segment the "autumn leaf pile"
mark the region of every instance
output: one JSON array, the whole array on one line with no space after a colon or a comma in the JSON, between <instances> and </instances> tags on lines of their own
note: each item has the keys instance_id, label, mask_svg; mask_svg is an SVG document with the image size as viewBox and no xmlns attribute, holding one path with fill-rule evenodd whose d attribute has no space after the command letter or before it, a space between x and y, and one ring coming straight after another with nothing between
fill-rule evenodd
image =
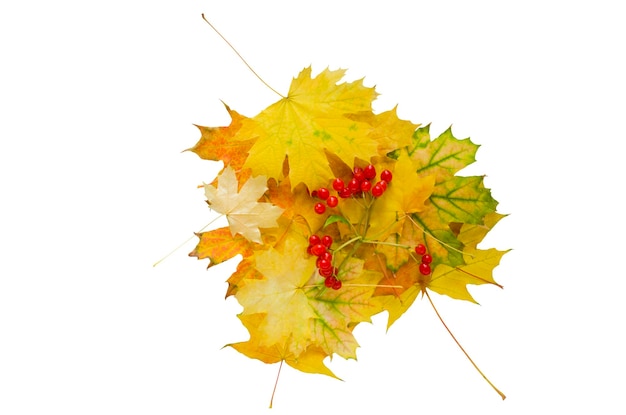
<instances>
[{"instance_id":1,"label":"autumn leaf pile","mask_svg":"<svg viewBox=\"0 0 626 415\"><path fill-rule=\"evenodd\" d=\"M478 248L479 243L502 216L495 211L497 203L483 183L483 176L462 176L455 173L475 161L477 146L468 139L456 139L449 129L433 139L428 129L398 118L394 109L375 115L371 105L377 94L373 88L364 86L362 81L341 82L344 70L326 70L313 77L308 67L294 79L287 95L250 119L225 106L232 120L228 127L199 127L202 137L191 150L204 160L222 161L225 167L212 183L204 185L208 208L225 216L230 226L199 233L199 243L190 255L210 260L209 268L239 255L242 259L228 281L226 296L234 296L244 309L238 317L249 332L249 340L229 345L245 355L267 363L284 362L301 371L334 376L323 360L336 354L345 358L356 358L357 341L353 328L384 310L389 313L389 327L409 308L420 293L427 294L429 290L456 299L474 302L467 285L494 284L493 271L506 251Z\"/></svg>"}]
</instances>

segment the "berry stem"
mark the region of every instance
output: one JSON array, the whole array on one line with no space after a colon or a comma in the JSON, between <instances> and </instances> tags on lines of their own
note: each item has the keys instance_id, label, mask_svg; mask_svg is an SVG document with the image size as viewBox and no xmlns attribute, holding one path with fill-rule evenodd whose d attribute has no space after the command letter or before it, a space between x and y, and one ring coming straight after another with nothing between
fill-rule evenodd
<instances>
[{"instance_id":1,"label":"berry stem","mask_svg":"<svg viewBox=\"0 0 626 415\"><path fill-rule=\"evenodd\" d=\"M362 237L358 235L357 236L347 241L334 250L334 251L338 252L341 251L341 250L354 242L355 242L362 239Z\"/></svg>"},{"instance_id":2,"label":"berry stem","mask_svg":"<svg viewBox=\"0 0 626 415\"><path fill-rule=\"evenodd\" d=\"M257 74L257 73L248 63L237 50L218 30L208 21L202 12L202 19L222 38L226 43L236 54L254 75L267 87L282 98L285 99L286 97L281 94L273 88Z\"/></svg>"},{"instance_id":3,"label":"berry stem","mask_svg":"<svg viewBox=\"0 0 626 415\"><path fill-rule=\"evenodd\" d=\"M474 367L493 389L501 396L503 400L507 397L499 390L495 386L484 374L478 367L453 334L444 321L435 306L427 290L424 287L422 290L425 294L439 319L452 338Z\"/></svg>"},{"instance_id":4,"label":"berry stem","mask_svg":"<svg viewBox=\"0 0 626 415\"><path fill-rule=\"evenodd\" d=\"M440 244L452 250L462 254L472 256L473 258L473 255L469 254L446 243L437 238L428 232L414 220L413 215L408 214L410 215L406 215L413 224L414 225L424 233L424 235L428 236L428 237L432 238Z\"/></svg>"}]
</instances>

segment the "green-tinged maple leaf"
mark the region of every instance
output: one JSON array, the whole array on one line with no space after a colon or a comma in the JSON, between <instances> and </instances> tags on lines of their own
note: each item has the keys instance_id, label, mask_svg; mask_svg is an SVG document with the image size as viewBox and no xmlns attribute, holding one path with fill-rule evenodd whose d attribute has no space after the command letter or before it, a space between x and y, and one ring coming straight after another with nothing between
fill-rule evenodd
<instances>
[{"instance_id":1,"label":"green-tinged maple leaf","mask_svg":"<svg viewBox=\"0 0 626 415\"><path fill-rule=\"evenodd\" d=\"M483 177L479 176L463 177L455 176L436 185L430 197L430 202L439 217L440 222L446 224L454 222L477 224L482 223L483 217L487 214L496 210L497 203L492 197L490 191L483 186Z\"/></svg>"},{"instance_id":2,"label":"green-tinged maple leaf","mask_svg":"<svg viewBox=\"0 0 626 415\"><path fill-rule=\"evenodd\" d=\"M335 154L348 163L352 163L354 157L366 159L377 153L378 143L369 136L372 127L366 122L351 119L345 115L367 111L371 112L371 103L377 95L373 88L364 87L361 80L353 82L337 84L345 74L344 70L325 70L312 79L310 67L305 69L293 80L287 96L269 107L253 118L245 121L244 125L234 138L238 140L255 139L244 166L250 168L254 175L263 175L276 178L280 176L285 156L289 158L291 183L294 187L303 181L310 189L324 185L332 175L325 156L325 150Z\"/></svg>"},{"instance_id":3,"label":"green-tinged maple leaf","mask_svg":"<svg viewBox=\"0 0 626 415\"><path fill-rule=\"evenodd\" d=\"M372 295L380 278L380 273L363 269L363 261L355 258L350 258L345 261L339 261L342 265L338 277L343 283L342 288L338 290L329 289L319 282L307 289L307 296L318 317L312 321L313 341L321 347L328 354L336 353L342 357L356 359L356 350L358 344L352 333L353 329L358 323L371 321L371 316L383 310L378 305L370 301Z\"/></svg>"},{"instance_id":4,"label":"green-tinged maple leaf","mask_svg":"<svg viewBox=\"0 0 626 415\"><path fill-rule=\"evenodd\" d=\"M225 215L229 223L232 236L240 234L252 242L262 243L261 236L259 228L269 228L277 226L276 220L282 213L283 209L268 203L258 203L259 198L267 191L267 178L263 176L251 178L239 189L238 182L232 167L227 166L218 177L218 187L206 184L205 189L208 204L214 210Z\"/></svg>"},{"instance_id":5,"label":"green-tinged maple leaf","mask_svg":"<svg viewBox=\"0 0 626 415\"><path fill-rule=\"evenodd\" d=\"M229 228L225 227L197 234L199 241L196 247L189 255L201 259L210 258L209 267L219 264L239 254L246 256L251 255L253 251L251 242L239 234L233 236Z\"/></svg>"},{"instance_id":6,"label":"green-tinged maple leaf","mask_svg":"<svg viewBox=\"0 0 626 415\"><path fill-rule=\"evenodd\" d=\"M427 126L417 129L413 135L413 143L408 147L408 151L411 157L415 161L418 175L433 175L437 178L437 182L445 180L450 175L454 174L463 168L471 164L475 161L475 155L479 146L472 143L469 138L460 140L455 138L452 133L451 128L448 129L434 140L430 141L429 126Z\"/></svg>"},{"instance_id":7,"label":"green-tinged maple leaf","mask_svg":"<svg viewBox=\"0 0 626 415\"><path fill-rule=\"evenodd\" d=\"M435 263L445 263L451 266L455 266L463 263L461 252L463 245L451 228L451 223L462 223L481 224L486 215L495 211L497 203L492 197L490 191L483 186L483 178L478 176L466 177L451 176L448 180L437 183L434 188L432 194L423 211L411 215L411 220L422 233L424 242L435 259Z\"/></svg>"},{"instance_id":8,"label":"green-tinged maple leaf","mask_svg":"<svg viewBox=\"0 0 626 415\"><path fill-rule=\"evenodd\" d=\"M343 283L342 290L335 290L325 287L323 279L315 270L315 259L306 255L306 243L292 240L282 254L274 249L256 254L256 269L263 275L263 279L247 281L236 293L236 297L243 308L242 315L256 314L260 313L265 315L263 322L249 329L256 342L263 347L290 345L286 351L297 357L311 346L319 347L328 355L335 353L345 358L356 358L356 350L358 344L352 333L354 326L361 322L370 321L371 316L381 311L380 307L369 301L380 277L379 273L363 269L363 261L353 258L342 260L338 277Z\"/></svg>"},{"instance_id":9,"label":"green-tinged maple leaf","mask_svg":"<svg viewBox=\"0 0 626 415\"><path fill-rule=\"evenodd\" d=\"M450 224L441 221L436 208L431 205L427 205L427 209L419 214L414 214L410 217L416 225L428 250L437 263L446 263L450 265L455 265L463 263L461 251L463 246L455 234L450 228Z\"/></svg>"}]
</instances>

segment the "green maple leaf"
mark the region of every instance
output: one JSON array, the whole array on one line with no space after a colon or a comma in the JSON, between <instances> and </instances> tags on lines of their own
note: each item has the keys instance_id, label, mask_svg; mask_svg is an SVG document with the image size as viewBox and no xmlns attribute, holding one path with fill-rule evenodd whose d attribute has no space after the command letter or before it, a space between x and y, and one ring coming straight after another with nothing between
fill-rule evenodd
<instances>
[{"instance_id":1,"label":"green maple leaf","mask_svg":"<svg viewBox=\"0 0 626 415\"><path fill-rule=\"evenodd\" d=\"M484 187L482 176L463 177L454 174L475 161L475 155L479 146L471 142L469 138L460 140L454 137L450 128L433 140L430 140L429 125L416 130L413 136L413 143L406 149L416 166L416 172L419 177L434 176L436 184L424 211L412 215L412 219L421 231L424 242L437 262L454 266L463 264L464 260L461 252L463 245L450 227L450 223L482 224L484 216L495 211L497 204L490 191ZM399 157L397 151L393 157Z\"/></svg>"},{"instance_id":2,"label":"green maple leaf","mask_svg":"<svg viewBox=\"0 0 626 415\"><path fill-rule=\"evenodd\" d=\"M451 222L470 223L474 224L481 223L485 215L496 210L497 203L492 197L490 191L483 186L483 177L478 176L464 177L455 176L447 180L439 182L435 187L431 196L430 201L432 208L436 210L438 216L441 223L447 224Z\"/></svg>"},{"instance_id":3,"label":"green maple leaf","mask_svg":"<svg viewBox=\"0 0 626 415\"><path fill-rule=\"evenodd\" d=\"M444 180L475 161L475 154L479 147L468 138L460 140L454 137L450 127L435 139L431 141L429 131L429 125L418 129L414 132L412 144L407 147L408 153L418 166L417 172L420 176L433 175L438 178L437 182Z\"/></svg>"}]
</instances>

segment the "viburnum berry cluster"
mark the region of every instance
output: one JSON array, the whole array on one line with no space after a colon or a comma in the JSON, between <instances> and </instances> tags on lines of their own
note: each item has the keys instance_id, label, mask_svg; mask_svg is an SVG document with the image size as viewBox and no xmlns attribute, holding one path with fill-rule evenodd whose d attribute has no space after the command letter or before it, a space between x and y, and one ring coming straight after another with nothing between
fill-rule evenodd
<instances>
[{"instance_id":1,"label":"viburnum berry cluster","mask_svg":"<svg viewBox=\"0 0 626 415\"><path fill-rule=\"evenodd\" d=\"M387 169L383 170L380 175L380 180L375 181L377 175L376 168L373 164L369 164L364 167L355 166L352 171L352 178L346 183L342 178L336 177L332 182L332 189L336 192L336 196L331 194L327 187L320 187L312 192L311 196L326 202L326 204L318 202L314 205L314 211L318 214L322 214L326 212L326 207L333 208L337 207L340 198L345 199L352 197L363 197L369 193L375 198L382 196L392 179L393 175L391 171Z\"/></svg>"},{"instance_id":2,"label":"viburnum berry cluster","mask_svg":"<svg viewBox=\"0 0 626 415\"><path fill-rule=\"evenodd\" d=\"M325 278L324 286L337 290L342 287L342 281L338 279L338 268L333 265L333 254L331 248L333 241L332 237L329 235L324 235L321 237L315 234L314 234L309 237L309 245L306 252L317 257L316 265L319 275Z\"/></svg>"},{"instance_id":3,"label":"viburnum berry cluster","mask_svg":"<svg viewBox=\"0 0 626 415\"><path fill-rule=\"evenodd\" d=\"M432 257L431 255L427 253L427 250L424 244L418 244L415 248L415 253L421 256L421 261L419 266L419 270L422 275L430 275L432 271L431 269Z\"/></svg>"}]
</instances>

